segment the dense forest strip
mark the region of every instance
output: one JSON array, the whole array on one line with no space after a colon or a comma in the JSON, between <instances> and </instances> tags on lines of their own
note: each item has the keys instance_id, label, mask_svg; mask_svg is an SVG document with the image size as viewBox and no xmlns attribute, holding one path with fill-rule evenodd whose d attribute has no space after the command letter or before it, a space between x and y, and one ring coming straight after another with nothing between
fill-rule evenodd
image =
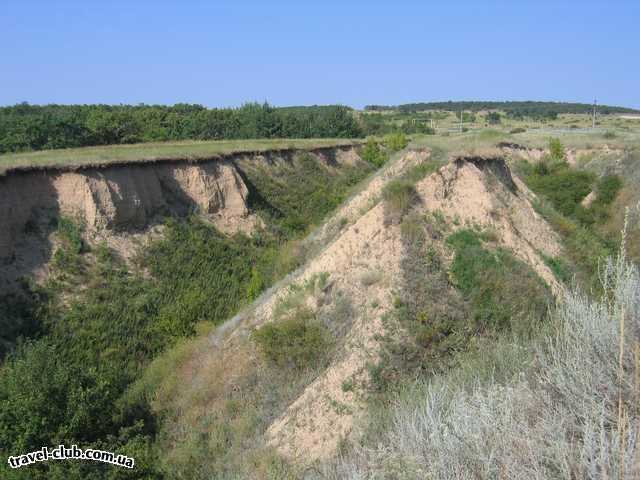
<instances>
[{"instance_id":1,"label":"dense forest strip","mask_svg":"<svg viewBox=\"0 0 640 480\"><path fill-rule=\"evenodd\" d=\"M267 152L274 153L289 151L311 151L341 147L348 147L361 143L357 140L332 138L323 139L269 139L247 140L195 141L185 141L103 146L18 153L11 153L0 156L0 177L12 171L26 171L43 169L68 171L86 167L111 166L134 163L151 163L165 161L197 161L229 156L248 155Z\"/></svg>"},{"instance_id":2,"label":"dense forest strip","mask_svg":"<svg viewBox=\"0 0 640 480\"><path fill-rule=\"evenodd\" d=\"M403 104L395 106L373 105L367 105L364 110L371 111L398 110L406 113L428 110L442 110L456 112L463 110L471 111L494 110L502 110L509 116L516 118L528 117L533 118L553 118L560 114L587 114L592 112L593 104L577 103L530 101L447 101L445 102L423 102ZM597 109L600 114L627 113L640 113L640 110L617 106L598 105Z\"/></svg>"},{"instance_id":3,"label":"dense forest strip","mask_svg":"<svg viewBox=\"0 0 640 480\"><path fill-rule=\"evenodd\" d=\"M219 140L281 138L352 138L362 136L362 132L349 107L340 105L286 108L276 108L268 104L248 103L239 108L207 108L201 105L177 104L172 106L152 105L46 105L42 106L23 104L0 108L0 153L150 142L189 140Z\"/></svg>"}]
</instances>

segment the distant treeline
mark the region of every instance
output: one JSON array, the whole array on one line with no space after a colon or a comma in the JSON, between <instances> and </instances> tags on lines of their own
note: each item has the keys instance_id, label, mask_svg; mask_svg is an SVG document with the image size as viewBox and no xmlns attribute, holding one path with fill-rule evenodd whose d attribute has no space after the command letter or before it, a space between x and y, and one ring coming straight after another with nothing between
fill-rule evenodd
<instances>
[{"instance_id":1,"label":"distant treeline","mask_svg":"<svg viewBox=\"0 0 640 480\"><path fill-rule=\"evenodd\" d=\"M367 105L364 110L373 111L396 110L407 113L411 113L428 110L442 110L456 112L463 110L476 112L483 110L502 110L509 116L513 118L555 118L560 114L570 113L575 114L592 113L592 104L555 102L523 101L509 101L505 102L491 101L448 101L446 102L434 102L412 103L395 106ZM603 105L598 105L597 109L600 114L627 113L637 113L640 111L629 108Z\"/></svg>"},{"instance_id":2,"label":"distant treeline","mask_svg":"<svg viewBox=\"0 0 640 480\"><path fill-rule=\"evenodd\" d=\"M239 108L209 108L195 104L178 104L171 106L147 105L51 105L39 106L24 103L13 106L0 107L0 153L117 144L174 140L209 140L263 138L342 138L359 137L363 134L349 107L341 106L323 106L276 108L268 104L249 103Z\"/></svg>"}]
</instances>

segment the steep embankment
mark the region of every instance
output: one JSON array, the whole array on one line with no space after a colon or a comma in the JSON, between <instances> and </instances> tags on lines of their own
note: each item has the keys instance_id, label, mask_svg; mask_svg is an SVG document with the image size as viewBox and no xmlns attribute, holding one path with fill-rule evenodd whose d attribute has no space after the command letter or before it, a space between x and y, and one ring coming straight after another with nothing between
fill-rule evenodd
<instances>
[{"instance_id":1,"label":"steep embankment","mask_svg":"<svg viewBox=\"0 0 640 480\"><path fill-rule=\"evenodd\" d=\"M221 429L234 439L233 445L245 445L248 457L270 448L295 465L307 465L334 455L343 440L356 438L361 433L357 426L367 412L367 400L381 371L380 360L388 339L404 335L402 326L394 320L399 300L413 295L409 271L414 254L413 230L432 231L420 256L441 256L446 267L453 259L444 236L467 228L491 233L490 249L510 251L522 264L543 278L554 292L561 289L542 257L558 255L561 247L555 234L531 206L532 192L512 175L501 157L457 157L443 167L429 163L429 150L406 152L373 179L362 191L349 200L316 236L329 242L308 263L264 295L251 307L203 339L180 351L177 372L181 379L179 392L164 381L154 408L169 413L164 428L168 434L166 446L174 458L180 458L202 438L215 439ZM286 325L297 318L312 318L326 327L333 339L328 359L314 358L304 371L289 370L285 380L279 367L272 371L256 344L253 332L274 324ZM395 213L385 197L389 185L401 177L411 201ZM247 464L233 466L238 457L235 447L220 450L226 469L247 472ZM201 458L203 472L223 468L213 460ZM231 403L246 412L227 416L224 409ZM171 467L180 473L189 466L175 461ZM444 297L426 299L433 304L446 304ZM288 330L275 330L275 343L278 335L296 335ZM215 378L215 382L207 384L207 378ZM421 283L431 280L423 276Z\"/></svg>"},{"instance_id":2,"label":"steep embankment","mask_svg":"<svg viewBox=\"0 0 640 480\"><path fill-rule=\"evenodd\" d=\"M401 224L389 222L384 203L380 202L357 219L321 254L310 263L296 282L303 283L318 275L328 274L330 292L339 292L351 300L353 315L346 331L340 354L268 428L266 437L286 458L306 462L325 457L335 452L341 439L348 437L365 407L364 397L371 380L368 365L376 362L382 337L396 334L385 323L385 317L393 311L394 298L405 290L405 260L409 254ZM562 289L543 260L542 255L555 256L560 250L558 238L546 223L533 209L529 201L533 195L518 179L513 179L502 158L483 158L466 157L457 159L416 184L415 214L441 214L446 224L493 230L498 246L507 248L543 278L554 291ZM256 326L271 319L279 298L275 297L255 311L251 326ZM321 294L319 303L323 309L332 302L331 295ZM426 154L410 154L409 161L421 162ZM431 238L434 249L443 250L443 241ZM374 183L369 187L375 190L381 187Z\"/></svg>"},{"instance_id":3,"label":"steep embankment","mask_svg":"<svg viewBox=\"0 0 640 480\"><path fill-rule=\"evenodd\" d=\"M290 164L301 151L295 150L276 150L268 152L229 154L195 162L171 160L142 163L127 163L38 170L13 171L0 179L0 259L5 265L1 279L8 283L25 274L46 275L42 270L52 249L50 234L57 218L68 217L83 225L88 238L105 241L125 258L133 252L128 237L144 235L152 225L161 223L163 217L168 215L183 216L197 212L225 233L249 232L262 222L250 209L252 186L247 174L258 169L267 176L280 166ZM354 147L349 145L304 151L325 168L332 169L345 165L354 166L359 160Z\"/></svg>"}]
</instances>

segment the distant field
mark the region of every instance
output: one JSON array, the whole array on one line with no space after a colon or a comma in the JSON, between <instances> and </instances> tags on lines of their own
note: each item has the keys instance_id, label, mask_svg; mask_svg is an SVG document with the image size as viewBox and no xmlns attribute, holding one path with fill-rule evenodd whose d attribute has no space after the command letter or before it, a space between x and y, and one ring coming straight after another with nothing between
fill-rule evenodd
<instances>
[{"instance_id":1,"label":"distant field","mask_svg":"<svg viewBox=\"0 0 640 480\"><path fill-rule=\"evenodd\" d=\"M163 160L202 160L213 156L241 152L258 152L285 149L308 149L357 144L358 140L342 139L267 139L261 140L199 141L189 141L120 145L53 150L8 154L0 155L0 176L12 170L100 165L112 163L156 161Z\"/></svg>"},{"instance_id":2,"label":"distant field","mask_svg":"<svg viewBox=\"0 0 640 480\"><path fill-rule=\"evenodd\" d=\"M437 110L413 112L407 112L396 110L383 110L381 111L361 111L357 113L370 131L385 132L391 129L400 129L409 134L420 133L414 125L421 125L434 128L437 134L449 133L454 134L461 130L480 130L489 128L507 131L515 129L535 130L540 129L562 129L571 130L592 129L592 116L588 114L559 114L555 119L512 118L503 111L496 111L500 116L500 121L496 125L488 122L487 117L488 111L473 112L469 111L463 112L463 121L461 126L460 119L460 112ZM607 114L598 116L596 122L596 131L615 130L622 132L630 132L637 131L639 125L638 118L632 115Z\"/></svg>"}]
</instances>

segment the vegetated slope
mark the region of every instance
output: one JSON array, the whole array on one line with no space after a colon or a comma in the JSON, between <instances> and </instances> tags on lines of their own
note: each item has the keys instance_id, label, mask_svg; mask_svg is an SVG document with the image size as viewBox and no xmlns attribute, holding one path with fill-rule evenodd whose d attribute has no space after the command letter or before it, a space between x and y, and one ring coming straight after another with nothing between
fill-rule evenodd
<instances>
[{"instance_id":1,"label":"vegetated slope","mask_svg":"<svg viewBox=\"0 0 640 480\"><path fill-rule=\"evenodd\" d=\"M577 478L594 479L607 478L636 479L640 468L637 456L638 418L637 362L640 279L639 270L622 256L602 269L606 296L597 301L575 291L565 291L551 329L532 343L508 339L492 345L493 351L464 358L457 370L412 384L396 398L388 417L377 430L377 437L359 448L348 450L332 464L321 469L322 474L311 478L333 479L358 478L366 479L402 477L409 479L436 478L449 479L472 478Z\"/></svg>"},{"instance_id":2,"label":"vegetated slope","mask_svg":"<svg viewBox=\"0 0 640 480\"><path fill-rule=\"evenodd\" d=\"M319 466L308 478L408 478L536 478L637 478L640 471L637 452L638 424L638 317L640 302L640 274L629 253L636 248L632 233L637 231L638 204L622 193L635 183L634 147L616 152L607 149L585 152L570 166L558 138L550 141L550 148L523 165L515 158L510 159L528 185L540 194L533 207L554 227L563 243L562 257L544 259L559 277L571 281L565 269L569 263L585 276L577 282L588 294L573 288L562 292L547 324L536 325L531 335L500 335L488 342L481 342L477 350L456 350L452 360L455 366L405 382L402 390L383 398L391 408L374 409L367 423L367 434L361 442L343 447L339 456ZM488 311L481 286L501 273L482 251L482 236L463 229L446 239L456 252L448 273L462 293L471 293L475 313L481 316ZM536 295L523 275L518 275L519 304ZM620 249L612 248L606 234L612 223L622 230L615 240ZM459 344L455 336L452 342L440 342L445 349ZM427 340L433 340L433 329L426 329ZM615 177L624 170L624 178ZM592 193L591 202L583 202Z\"/></svg>"},{"instance_id":3,"label":"vegetated slope","mask_svg":"<svg viewBox=\"0 0 640 480\"><path fill-rule=\"evenodd\" d=\"M509 161L531 188L541 195L543 201L536 203L536 207L553 225L555 230L560 233L567 248L563 259L554 259L556 271L564 270L565 280L576 274L583 285L586 277L590 277L591 287L598 288L597 268L603 257L613 255L619 243L619 234L625 227L628 240L627 250L630 261L637 263L640 259L638 244L640 225L638 221L640 198L637 187L640 183L638 165L638 148L634 142L610 144L610 139L600 146L587 145L565 148L559 139L551 139L552 148L533 148L503 143L499 144ZM569 262L579 266L582 272L571 271L565 268Z\"/></svg>"},{"instance_id":4,"label":"vegetated slope","mask_svg":"<svg viewBox=\"0 0 640 480\"><path fill-rule=\"evenodd\" d=\"M534 196L522 182L512 177L503 159L497 155L457 157L445 165L429 159L429 151L408 152L380 173L365 189L347 202L319 235L338 226L341 230L326 237L329 243L296 272L257 300L251 307L208 336L182 346L151 367L137 391L155 395L152 407L163 419L161 447L168 452L164 468L174 476L204 477L216 474L221 476L298 478L302 467L331 458L341 446L354 442L365 433L360 426L370 414L371 403L400 378L444 366L454 351L475 350L478 342L500 331L519 333L528 331L544 317L551 293L563 291L543 258L557 256L561 249L558 237L530 204ZM520 301L522 287L530 294L526 302ZM473 279L485 274L486 285Z\"/></svg>"},{"instance_id":5,"label":"vegetated slope","mask_svg":"<svg viewBox=\"0 0 640 480\"><path fill-rule=\"evenodd\" d=\"M16 253L22 246L22 238L39 238L50 249L41 256L48 269L39 285L27 277L16 292L0 294L0 356L4 357L0 375L0 452L4 456L35 450L42 445L75 444L125 453L136 458L136 471L124 472L91 462L53 462L15 471L2 464L2 478L108 478L113 475L137 478L160 478L159 453L154 447L159 419L149 409L149 398L133 398L125 394L152 359L179 340L225 320L305 259L305 251L297 246L301 237L343 201L353 187L375 168L360 158L356 149L336 149L315 151L284 151L237 155L232 158L194 164L137 164L131 168L148 169L148 179L115 172L112 167L87 171L19 173L18 178L45 179L50 186L72 172L81 187L107 186L84 197L71 195L66 189L54 192L69 194L62 203L87 201L73 216L60 216L59 208L43 213L42 221L28 222L16 238L10 239ZM250 236L240 231L233 235L222 234L214 225L226 207L234 206L233 199L242 199L242 210L260 218ZM133 180L179 182L180 189L193 195L186 207L201 201L216 208L181 209L183 197L176 198L160 186L161 197L145 196L150 190ZM119 257L112 241L143 236L132 243L126 262ZM140 224L114 222L131 210L141 209ZM89 223L85 205L95 205L106 222ZM8 257L2 267L8 267L20 259ZM231 182L221 182L223 166ZM54 195L55 206L60 206L60 197ZM169 180L161 176L171 171Z\"/></svg>"}]
</instances>

